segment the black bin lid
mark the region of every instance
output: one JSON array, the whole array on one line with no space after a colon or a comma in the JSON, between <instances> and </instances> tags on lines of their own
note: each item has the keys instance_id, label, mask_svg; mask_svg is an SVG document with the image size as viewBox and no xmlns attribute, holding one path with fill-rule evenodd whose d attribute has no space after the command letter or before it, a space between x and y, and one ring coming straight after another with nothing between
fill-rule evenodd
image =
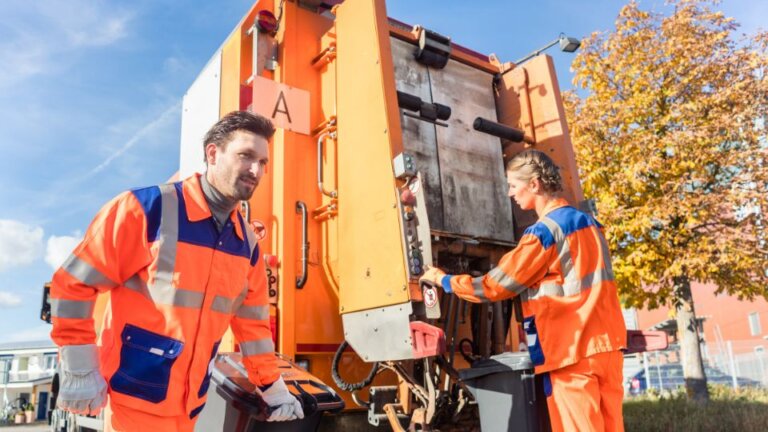
<instances>
[{"instance_id":1,"label":"black bin lid","mask_svg":"<svg viewBox=\"0 0 768 432\"><path fill-rule=\"evenodd\" d=\"M482 359L473 363L471 368L459 370L459 375L462 380L466 380L473 379L492 374L516 371L533 371L533 365L528 352L506 352L491 357L487 359Z\"/></svg>"},{"instance_id":2,"label":"black bin lid","mask_svg":"<svg viewBox=\"0 0 768 432\"><path fill-rule=\"evenodd\" d=\"M337 412L344 408L344 402L336 392L311 374L286 358L278 354L278 367L289 391L301 401L305 415L309 416L319 411ZM262 414L266 406L255 385L248 380L247 371L242 363L242 355L238 353L223 353L216 356L212 377L213 382L217 385L220 394L235 402L242 409Z\"/></svg>"}]
</instances>

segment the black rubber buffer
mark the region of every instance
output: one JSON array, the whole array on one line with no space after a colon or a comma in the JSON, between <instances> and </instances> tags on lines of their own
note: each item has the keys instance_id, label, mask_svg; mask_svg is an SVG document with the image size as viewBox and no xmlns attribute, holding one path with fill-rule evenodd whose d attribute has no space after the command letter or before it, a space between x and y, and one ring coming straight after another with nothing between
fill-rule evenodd
<instances>
[{"instance_id":1,"label":"black rubber buffer","mask_svg":"<svg viewBox=\"0 0 768 432\"><path fill-rule=\"evenodd\" d=\"M522 142L524 138L524 131L479 117L477 117L473 123L473 128L478 131L492 135L497 137L503 139L515 142Z\"/></svg>"}]
</instances>

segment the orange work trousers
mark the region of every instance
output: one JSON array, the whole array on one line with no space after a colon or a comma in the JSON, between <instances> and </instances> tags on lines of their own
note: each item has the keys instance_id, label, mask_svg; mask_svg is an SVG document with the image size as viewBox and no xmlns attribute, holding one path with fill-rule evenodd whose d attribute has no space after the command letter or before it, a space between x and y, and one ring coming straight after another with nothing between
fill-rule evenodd
<instances>
[{"instance_id":1,"label":"orange work trousers","mask_svg":"<svg viewBox=\"0 0 768 432\"><path fill-rule=\"evenodd\" d=\"M109 402L105 408L104 413L104 432L144 432L148 431L167 432L192 432L196 423L196 419L190 419L189 416L160 416L137 410L117 404Z\"/></svg>"},{"instance_id":2,"label":"orange work trousers","mask_svg":"<svg viewBox=\"0 0 768 432\"><path fill-rule=\"evenodd\" d=\"M570 432L624 431L622 411L622 403L624 392L622 383L623 373L623 354L619 351L595 354L582 360L575 364L549 372L549 380L544 379L547 396L547 404L553 432L565 431Z\"/></svg>"}]
</instances>

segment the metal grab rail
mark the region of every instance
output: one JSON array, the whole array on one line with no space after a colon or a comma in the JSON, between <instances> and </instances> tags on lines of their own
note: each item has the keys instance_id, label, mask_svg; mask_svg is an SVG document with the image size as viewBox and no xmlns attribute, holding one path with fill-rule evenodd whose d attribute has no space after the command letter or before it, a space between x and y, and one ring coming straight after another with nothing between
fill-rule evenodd
<instances>
[{"instance_id":1,"label":"metal grab rail","mask_svg":"<svg viewBox=\"0 0 768 432\"><path fill-rule=\"evenodd\" d=\"M307 207L305 203L301 201L296 201L296 212L302 214L302 244L301 249L302 257L301 259L302 271L300 275L296 277L296 288L300 289L303 288L306 283L308 274L308 257L309 245L307 233L308 216Z\"/></svg>"},{"instance_id":2,"label":"metal grab rail","mask_svg":"<svg viewBox=\"0 0 768 432\"><path fill-rule=\"evenodd\" d=\"M324 141L328 136L332 139L336 138L336 131L326 131L319 135L317 143L317 179L318 187L321 193L329 197L333 198L337 198L337 191L328 191L324 188L323 181L323 166L322 162L323 146Z\"/></svg>"}]
</instances>

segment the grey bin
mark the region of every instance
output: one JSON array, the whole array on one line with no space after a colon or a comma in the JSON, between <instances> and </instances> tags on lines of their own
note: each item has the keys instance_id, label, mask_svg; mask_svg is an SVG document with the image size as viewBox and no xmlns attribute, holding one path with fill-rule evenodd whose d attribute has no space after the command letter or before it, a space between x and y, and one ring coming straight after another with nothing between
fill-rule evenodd
<instances>
[{"instance_id":1,"label":"grey bin","mask_svg":"<svg viewBox=\"0 0 768 432\"><path fill-rule=\"evenodd\" d=\"M315 377L288 360L278 355L278 365L287 387L301 402L305 416L304 419L284 422L266 422L267 406L257 392L255 386L249 381L239 353L227 353L217 355L214 365L206 406L199 415L195 428L195 432L211 432L215 431L228 432L307 432L316 431L324 412L338 412L344 408L344 402L334 391Z\"/></svg>"},{"instance_id":2,"label":"grey bin","mask_svg":"<svg viewBox=\"0 0 768 432\"><path fill-rule=\"evenodd\" d=\"M474 396L479 408L481 428L482 432L533 431L548 430L548 418L543 394L537 395L536 383L534 379L534 367L527 352L508 352L474 362L471 368L460 370L459 375Z\"/></svg>"}]
</instances>

